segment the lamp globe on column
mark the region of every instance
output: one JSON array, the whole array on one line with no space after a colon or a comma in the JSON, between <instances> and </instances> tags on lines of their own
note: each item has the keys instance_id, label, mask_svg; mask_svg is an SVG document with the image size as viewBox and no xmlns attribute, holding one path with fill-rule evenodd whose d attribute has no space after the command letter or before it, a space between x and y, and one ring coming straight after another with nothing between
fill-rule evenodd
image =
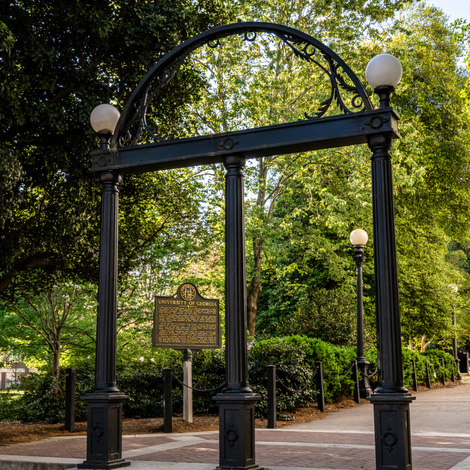
<instances>
[{"instance_id":1,"label":"lamp globe on column","mask_svg":"<svg viewBox=\"0 0 470 470\"><path fill-rule=\"evenodd\" d=\"M113 134L120 117L120 113L114 106L107 104L101 104L94 108L90 116L90 123L92 127L99 136L101 140L101 148L105 149L109 148L109 141Z\"/></svg>"},{"instance_id":2,"label":"lamp globe on column","mask_svg":"<svg viewBox=\"0 0 470 470\"><path fill-rule=\"evenodd\" d=\"M351 243L355 246L363 246L367 243L368 239L368 234L362 229L357 229L352 231L350 235L350 239Z\"/></svg>"},{"instance_id":3,"label":"lamp globe on column","mask_svg":"<svg viewBox=\"0 0 470 470\"><path fill-rule=\"evenodd\" d=\"M380 97L380 107L388 107L390 104L389 100L391 94L400 81L402 76L402 67L400 61L392 55L387 53L382 53L371 59L366 68L366 79L369 84Z\"/></svg>"}]
</instances>

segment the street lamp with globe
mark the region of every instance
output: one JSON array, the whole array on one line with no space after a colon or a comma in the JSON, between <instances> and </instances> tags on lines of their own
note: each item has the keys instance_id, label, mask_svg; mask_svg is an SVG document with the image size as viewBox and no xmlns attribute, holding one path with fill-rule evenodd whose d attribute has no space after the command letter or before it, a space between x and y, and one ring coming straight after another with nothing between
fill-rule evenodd
<instances>
[{"instance_id":1,"label":"street lamp with globe","mask_svg":"<svg viewBox=\"0 0 470 470\"><path fill-rule=\"evenodd\" d=\"M365 260L364 251L364 247L368 240L368 235L363 229L356 229L351 232L350 236L350 240L354 247L354 253L353 257L356 264L356 285L357 307L357 356L356 360L361 377L359 383L359 394L360 398L368 398L372 393L368 378L368 368L369 364L364 355L364 325L363 302L363 283L362 268Z\"/></svg>"}]
</instances>

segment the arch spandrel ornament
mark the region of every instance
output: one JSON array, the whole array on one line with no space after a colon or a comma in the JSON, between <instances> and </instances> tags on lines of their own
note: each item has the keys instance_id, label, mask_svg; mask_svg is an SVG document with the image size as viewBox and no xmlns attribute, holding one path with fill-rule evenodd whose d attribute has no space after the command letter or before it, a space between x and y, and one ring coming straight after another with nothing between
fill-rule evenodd
<instances>
[{"instance_id":1,"label":"arch spandrel ornament","mask_svg":"<svg viewBox=\"0 0 470 470\"><path fill-rule=\"evenodd\" d=\"M188 40L171 51L153 66L135 89L124 108L111 143L111 148L121 148L140 144L143 137L146 133L152 142L161 142L167 140L168 136L162 135L147 122L147 111L151 100L170 84L184 61L197 49L206 45L214 49L220 46L223 38L237 35L247 42L255 42L261 33L267 33L276 37L290 49L295 56L320 70L326 76L330 86L329 94L318 104L312 115L305 113L305 120L321 119L333 105L339 110L339 114L348 114L373 110L370 99L362 83L350 68L336 53L316 39L298 30L282 25L259 22L240 22L211 29Z\"/></svg>"}]
</instances>

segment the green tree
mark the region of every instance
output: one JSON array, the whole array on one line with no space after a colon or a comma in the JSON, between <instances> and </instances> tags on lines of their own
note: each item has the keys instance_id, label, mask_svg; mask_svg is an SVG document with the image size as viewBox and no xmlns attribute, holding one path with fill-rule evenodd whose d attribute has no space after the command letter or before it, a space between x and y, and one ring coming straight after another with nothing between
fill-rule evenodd
<instances>
[{"instance_id":1,"label":"green tree","mask_svg":"<svg viewBox=\"0 0 470 470\"><path fill-rule=\"evenodd\" d=\"M34 360L41 360L50 365L52 376L58 379L62 354L79 356L90 353L94 346L95 298L93 285L79 285L69 282L65 282L60 285L50 285L39 294L22 291L15 302L9 303L4 302L1 307L3 311L0 317L0 327L2 331L0 342L0 349L17 354L28 362Z\"/></svg>"},{"instance_id":2,"label":"green tree","mask_svg":"<svg viewBox=\"0 0 470 470\"><path fill-rule=\"evenodd\" d=\"M151 65L181 41L221 21L224 17L222 5L216 0L202 4L189 1L129 2L106 2L26 0L3 2L0 11L0 203L0 294L11 297L29 274L39 269L78 275L85 280L97 280L97 269L100 189L96 177L90 171L90 151L97 148L96 138L88 123L90 111L100 102L113 102L120 107ZM148 247L160 237L177 237L186 225L178 222L196 216L197 184L192 173L184 171L125 178L121 190L121 269L129 270L141 263L141 250ZM188 99L197 80L187 74L185 86L170 90L177 103ZM158 211L158 217L149 216L149 206L154 206L153 215Z\"/></svg>"},{"instance_id":3,"label":"green tree","mask_svg":"<svg viewBox=\"0 0 470 470\"><path fill-rule=\"evenodd\" d=\"M199 51L192 67L206 78L206 92L188 108L187 115L199 133L216 133L251 127L256 127L306 118L305 114L313 116L330 92L330 80L316 65L301 60L292 45L261 34L253 36L224 38L219 47L208 47ZM396 9L401 7L402 1L379 2L352 4L348 2L309 2L302 0L286 3L272 2L268 0L246 2L234 5L234 10L239 18L250 21L265 21L284 24L303 30L330 45L349 62L357 63L358 58L348 45L366 35L376 36L380 28L380 22L393 16ZM275 229L273 217L277 201L297 173L302 172L306 175L315 166L322 167L329 164L327 153L306 155L292 155L261 158L246 165L246 196L248 273L248 329L251 335L255 334L256 317L261 286L261 276L266 249L266 239ZM223 174L221 167L212 166L212 179L215 187L221 189ZM320 53L314 58L325 65ZM329 113L341 112L332 106ZM220 192L215 191L215 197L221 198Z\"/></svg>"}]
</instances>

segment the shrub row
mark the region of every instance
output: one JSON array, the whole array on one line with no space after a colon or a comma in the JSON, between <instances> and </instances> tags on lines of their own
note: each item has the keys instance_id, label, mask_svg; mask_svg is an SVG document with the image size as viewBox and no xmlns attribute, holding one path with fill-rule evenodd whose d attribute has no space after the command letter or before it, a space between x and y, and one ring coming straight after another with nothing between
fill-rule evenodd
<instances>
[{"instance_id":1,"label":"shrub row","mask_svg":"<svg viewBox=\"0 0 470 470\"><path fill-rule=\"evenodd\" d=\"M315 373L317 361L322 361L326 401L331 402L343 396L352 396L354 383L349 372L356 355L355 349L334 346L318 339L297 336L261 340L253 344L248 353L250 383L254 391L262 397L257 406L257 415L267 415L266 366L277 365L278 389L277 396L278 410L294 412L296 408L316 401ZM162 367L171 367L173 372L173 406L176 413L181 413L183 402L183 361L181 352L171 351L159 363L137 362L117 372L118 387L130 396L124 406L124 416L130 418L162 416L163 394ZM25 395L0 394L0 419L7 420L62 422L65 417L65 371L62 370L57 385L57 393L48 393L53 386L51 376L45 373L31 374L24 382ZM193 353L193 404L195 412L217 413L217 407L212 397L222 391L225 369L224 350L203 350ZM403 349L404 382L407 387L412 387L412 359L416 361L418 384L425 384L425 361L429 364L431 382L440 381L442 376L440 361L443 357L446 363L446 378L451 379L451 366L456 373L455 363L450 355L442 351L432 350L423 354ZM77 370L76 393L76 421L86 420L86 405L79 397L94 387L93 368L82 364ZM376 350L368 350L366 354L370 371L376 370ZM23 407L18 411L7 411L12 408ZM371 381L372 387L377 382L375 377Z\"/></svg>"}]
</instances>

